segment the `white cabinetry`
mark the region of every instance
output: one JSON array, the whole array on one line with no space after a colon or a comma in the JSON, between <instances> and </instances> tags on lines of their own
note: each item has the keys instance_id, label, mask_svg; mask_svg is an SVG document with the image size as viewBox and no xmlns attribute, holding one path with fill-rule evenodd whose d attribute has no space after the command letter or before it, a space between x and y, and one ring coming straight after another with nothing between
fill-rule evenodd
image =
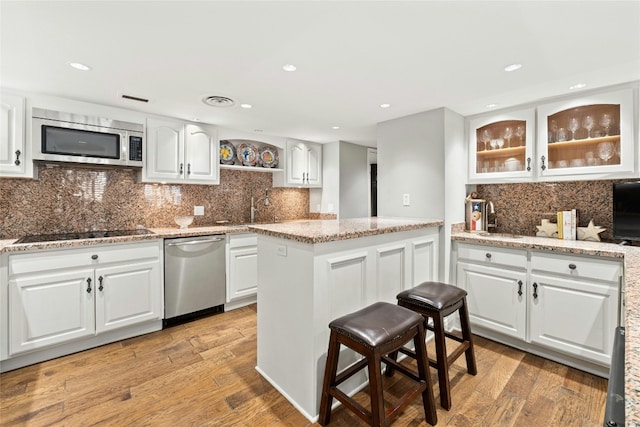
<instances>
[{"instance_id":1,"label":"white cabinetry","mask_svg":"<svg viewBox=\"0 0 640 427\"><path fill-rule=\"evenodd\" d=\"M258 282L257 264L258 260L257 243L257 235L254 233L242 233L240 234L228 234L227 267L227 286L226 299L227 303L235 303L239 301L245 301L245 305L249 303L255 302L256 298ZM239 305L235 304L233 308Z\"/></svg>"},{"instance_id":2,"label":"white cabinetry","mask_svg":"<svg viewBox=\"0 0 640 427\"><path fill-rule=\"evenodd\" d=\"M149 182L202 184L219 184L219 151L216 127L186 123L168 120L154 119L149 118L147 122L145 157L145 164L143 170L143 181Z\"/></svg>"},{"instance_id":3,"label":"white cabinetry","mask_svg":"<svg viewBox=\"0 0 640 427\"><path fill-rule=\"evenodd\" d=\"M473 332L498 340L504 337L506 343L546 355L545 349L551 350L552 359L554 354L566 355L574 359L560 360L567 363L576 360L607 367L610 362L614 330L618 323L622 263L615 259L607 259L576 255L567 255L548 252L461 243L457 243L457 284L468 292L468 301L471 321L475 328Z\"/></svg>"},{"instance_id":4,"label":"white cabinetry","mask_svg":"<svg viewBox=\"0 0 640 427\"><path fill-rule=\"evenodd\" d=\"M458 251L457 276L457 284L468 292L468 301L470 320L473 324L488 328L509 336L523 340L526 338L526 302L525 287L527 276L527 252L523 250L507 250L500 248L465 245L459 245Z\"/></svg>"},{"instance_id":5,"label":"white cabinetry","mask_svg":"<svg viewBox=\"0 0 640 427\"><path fill-rule=\"evenodd\" d=\"M25 128L25 100L23 97L6 93L1 93L0 110L0 176L13 177L32 177L32 163L26 149Z\"/></svg>"},{"instance_id":6,"label":"white cabinetry","mask_svg":"<svg viewBox=\"0 0 640 427\"><path fill-rule=\"evenodd\" d=\"M322 187L322 146L319 144L301 141L287 140L285 153L286 165L284 174L274 174L274 186Z\"/></svg>"},{"instance_id":7,"label":"white cabinetry","mask_svg":"<svg viewBox=\"0 0 640 427\"><path fill-rule=\"evenodd\" d=\"M161 273L161 245L156 241L143 243L102 246L85 249L57 250L10 255L8 263L9 273L8 294L9 352L11 356L55 345L162 318L163 285Z\"/></svg>"}]
</instances>

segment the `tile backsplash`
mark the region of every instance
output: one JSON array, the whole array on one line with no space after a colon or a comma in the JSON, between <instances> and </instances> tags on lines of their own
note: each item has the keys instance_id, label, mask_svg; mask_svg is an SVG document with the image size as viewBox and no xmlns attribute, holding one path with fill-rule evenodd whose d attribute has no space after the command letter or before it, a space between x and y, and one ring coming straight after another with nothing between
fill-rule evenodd
<instances>
[{"instance_id":1,"label":"tile backsplash","mask_svg":"<svg viewBox=\"0 0 640 427\"><path fill-rule=\"evenodd\" d=\"M600 234L602 240L612 240L613 212L612 188L614 182L634 181L636 180L600 180L598 181L578 181L508 184L490 184L478 185L476 191L479 197L494 202L497 225L496 232L512 233L523 235L535 236L537 230L536 225L541 225L541 219L548 219L556 223L556 212L562 210L577 209L579 226L587 226L589 221L593 219L595 225L607 228L604 232ZM489 215L489 222L493 222L494 215Z\"/></svg>"},{"instance_id":2,"label":"tile backsplash","mask_svg":"<svg viewBox=\"0 0 640 427\"><path fill-rule=\"evenodd\" d=\"M226 220L234 224L250 222L251 194L255 197L257 209L255 222L273 222L276 216L279 221L309 218L309 190L294 188L272 188L272 173L234 170L221 170L220 185L149 184L137 182L135 170L116 168L97 169L63 165L52 167L39 165L39 180L12 179L0 178L0 239L17 238L26 235L113 229L132 229L139 225L150 228L177 227L173 219L175 215L193 215L193 206L204 206L205 216L196 216L191 227L215 225L215 221ZM264 195L268 188L269 206L264 205Z\"/></svg>"}]
</instances>

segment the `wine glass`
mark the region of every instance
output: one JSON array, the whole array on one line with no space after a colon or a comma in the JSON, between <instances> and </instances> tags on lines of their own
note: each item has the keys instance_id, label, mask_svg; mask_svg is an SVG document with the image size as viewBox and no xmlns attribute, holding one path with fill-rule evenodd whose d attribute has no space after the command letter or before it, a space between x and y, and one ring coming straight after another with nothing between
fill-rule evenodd
<instances>
[{"instance_id":1,"label":"wine glass","mask_svg":"<svg viewBox=\"0 0 640 427\"><path fill-rule=\"evenodd\" d=\"M597 147L598 157L606 163L604 164L608 164L608 160L612 158L614 153L615 148L613 143L611 142L602 142L597 145Z\"/></svg>"},{"instance_id":2,"label":"wine glass","mask_svg":"<svg viewBox=\"0 0 640 427\"><path fill-rule=\"evenodd\" d=\"M558 138L557 134L558 130L557 122L555 120L551 120L549 126L550 131L548 137L548 142L550 143L557 142Z\"/></svg>"},{"instance_id":3,"label":"wine glass","mask_svg":"<svg viewBox=\"0 0 640 427\"><path fill-rule=\"evenodd\" d=\"M487 143L489 143L491 139L491 133L489 132L490 131L486 129L482 132L481 137L481 141L483 142L485 152L487 149Z\"/></svg>"},{"instance_id":4,"label":"wine glass","mask_svg":"<svg viewBox=\"0 0 640 427\"><path fill-rule=\"evenodd\" d=\"M605 131L605 136L608 136L611 123L612 121L611 116L612 115L604 113L600 121L600 125L604 127Z\"/></svg>"},{"instance_id":5,"label":"wine glass","mask_svg":"<svg viewBox=\"0 0 640 427\"><path fill-rule=\"evenodd\" d=\"M502 138L498 138L496 141L497 147L498 149L502 149L504 145L504 139Z\"/></svg>"},{"instance_id":6,"label":"wine glass","mask_svg":"<svg viewBox=\"0 0 640 427\"><path fill-rule=\"evenodd\" d=\"M571 131L572 135L572 140L575 140L575 133L579 128L579 122L577 118L574 117L570 119L568 129Z\"/></svg>"},{"instance_id":7,"label":"wine glass","mask_svg":"<svg viewBox=\"0 0 640 427\"><path fill-rule=\"evenodd\" d=\"M518 146L521 146L523 141L524 131L525 133L524 127L520 125L521 126L517 126L516 129L515 133L519 140L519 142Z\"/></svg>"},{"instance_id":8,"label":"wine glass","mask_svg":"<svg viewBox=\"0 0 640 427\"><path fill-rule=\"evenodd\" d=\"M493 150L497 149L498 142L497 139L491 139L490 144L491 149Z\"/></svg>"},{"instance_id":9,"label":"wine glass","mask_svg":"<svg viewBox=\"0 0 640 427\"><path fill-rule=\"evenodd\" d=\"M510 139L512 138L513 134L512 128L511 127L507 127L504 132L504 139L508 140L507 141L507 147L510 147ZM504 140L500 146L501 149L504 142Z\"/></svg>"},{"instance_id":10,"label":"wine glass","mask_svg":"<svg viewBox=\"0 0 640 427\"><path fill-rule=\"evenodd\" d=\"M591 138L591 131L594 125L594 121L592 116L590 115L585 116L585 117L583 121L583 127L588 130L587 138Z\"/></svg>"}]
</instances>

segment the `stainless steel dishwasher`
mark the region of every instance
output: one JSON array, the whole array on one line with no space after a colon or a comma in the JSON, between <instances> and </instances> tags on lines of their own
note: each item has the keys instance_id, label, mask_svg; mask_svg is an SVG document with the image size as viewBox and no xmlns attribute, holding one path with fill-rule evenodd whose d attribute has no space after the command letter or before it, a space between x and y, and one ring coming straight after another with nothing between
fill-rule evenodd
<instances>
[{"instance_id":1,"label":"stainless steel dishwasher","mask_svg":"<svg viewBox=\"0 0 640 427\"><path fill-rule=\"evenodd\" d=\"M224 305L226 296L225 271L225 235L209 235L194 237L165 239L164 244L165 311L165 325L211 313L224 311Z\"/></svg>"}]
</instances>

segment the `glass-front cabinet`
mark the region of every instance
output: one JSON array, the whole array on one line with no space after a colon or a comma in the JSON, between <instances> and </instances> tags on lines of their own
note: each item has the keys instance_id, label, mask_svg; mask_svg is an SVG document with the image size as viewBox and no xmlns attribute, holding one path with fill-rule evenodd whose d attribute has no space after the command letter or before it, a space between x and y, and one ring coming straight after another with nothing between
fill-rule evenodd
<instances>
[{"instance_id":1,"label":"glass-front cabinet","mask_svg":"<svg viewBox=\"0 0 640 427\"><path fill-rule=\"evenodd\" d=\"M538 109L538 134L536 164L538 176L558 179L563 176L588 175L589 178L609 178L629 176L633 175L635 154L633 139L633 91L629 89L610 93L590 95L579 98L542 105Z\"/></svg>"},{"instance_id":2,"label":"glass-front cabinet","mask_svg":"<svg viewBox=\"0 0 640 427\"><path fill-rule=\"evenodd\" d=\"M522 181L533 176L534 167L533 163L534 127L535 109L527 109L512 112L475 118L469 121L470 153L470 182L515 181Z\"/></svg>"}]
</instances>

